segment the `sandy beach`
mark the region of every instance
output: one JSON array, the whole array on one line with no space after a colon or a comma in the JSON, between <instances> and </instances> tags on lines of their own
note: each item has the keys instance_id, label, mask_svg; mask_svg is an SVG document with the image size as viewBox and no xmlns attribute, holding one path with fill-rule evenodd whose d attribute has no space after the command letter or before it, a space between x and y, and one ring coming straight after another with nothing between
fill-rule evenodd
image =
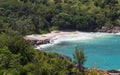
<instances>
[{"instance_id":1,"label":"sandy beach","mask_svg":"<svg viewBox=\"0 0 120 75\"><path fill-rule=\"evenodd\" d=\"M86 32L74 31L60 31L57 30L53 31L49 33L45 34L41 34L40 36L40 34L36 34L28 35L24 37L26 40L44 40L53 38L57 36L66 35L77 34L84 33Z\"/></svg>"}]
</instances>

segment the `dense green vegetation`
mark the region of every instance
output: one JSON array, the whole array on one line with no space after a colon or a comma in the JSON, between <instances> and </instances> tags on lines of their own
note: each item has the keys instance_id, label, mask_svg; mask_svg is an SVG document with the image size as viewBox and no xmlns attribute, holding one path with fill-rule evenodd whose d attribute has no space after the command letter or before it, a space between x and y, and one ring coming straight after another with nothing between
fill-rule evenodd
<instances>
[{"instance_id":1,"label":"dense green vegetation","mask_svg":"<svg viewBox=\"0 0 120 75\"><path fill-rule=\"evenodd\" d=\"M29 42L25 40L18 35L16 37L15 35L13 36L7 35L3 33L3 34L0 35L0 75L61 75L76 74L80 74L80 73L76 68L72 67L69 67L74 65L75 64L71 61L67 61L69 60L63 58L59 55L55 53L47 53L42 51L34 50L34 49Z\"/></svg>"},{"instance_id":2,"label":"dense green vegetation","mask_svg":"<svg viewBox=\"0 0 120 75\"><path fill-rule=\"evenodd\" d=\"M120 0L0 0L0 32L3 32L16 31L24 35L26 34L39 33L46 33L52 30L57 29L75 29L88 31L92 31L96 29L96 28L100 28L102 26L120 26Z\"/></svg>"}]
</instances>

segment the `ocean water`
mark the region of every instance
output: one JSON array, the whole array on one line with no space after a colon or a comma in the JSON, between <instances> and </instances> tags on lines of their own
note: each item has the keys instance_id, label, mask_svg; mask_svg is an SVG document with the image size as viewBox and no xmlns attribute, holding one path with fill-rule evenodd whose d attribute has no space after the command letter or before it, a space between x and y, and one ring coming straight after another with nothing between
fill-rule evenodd
<instances>
[{"instance_id":1,"label":"ocean water","mask_svg":"<svg viewBox=\"0 0 120 75\"><path fill-rule=\"evenodd\" d=\"M84 65L84 66L88 68L95 67L97 68L106 70L115 69L119 70L120 68L120 34L115 34L99 33L81 33L83 34L78 34L70 35L60 36L56 37L51 40L51 44L49 44L41 46L45 51L50 52L54 52L64 55L66 55L72 58L72 60L74 60L73 55L73 53L75 49L75 47L80 47L84 48L84 52L87 58L87 60Z\"/></svg>"}]
</instances>

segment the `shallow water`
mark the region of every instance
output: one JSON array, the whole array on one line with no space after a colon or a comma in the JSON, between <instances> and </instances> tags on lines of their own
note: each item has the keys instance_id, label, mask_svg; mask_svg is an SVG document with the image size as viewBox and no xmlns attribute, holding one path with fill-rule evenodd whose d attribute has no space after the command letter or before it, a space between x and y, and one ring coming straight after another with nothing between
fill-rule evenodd
<instances>
[{"instance_id":1,"label":"shallow water","mask_svg":"<svg viewBox=\"0 0 120 75\"><path fill-rule=\"evenodd\" d=\"M63 36L55 38L54 42L58 42L57 43L50 45L44 48L45 51L55 52L60 54L69 56L70 57L74 60L73 55L73 53L75 49L75 47L79 46L80 47L84 48L84 51L87 58L87 60L85 64L86 67L89 68L94 66L98 68L106 70L113 69L120 69L120 35L112 34L95 33L86 33L88 34L73 35Z\"/></svg>"}]
</instances>

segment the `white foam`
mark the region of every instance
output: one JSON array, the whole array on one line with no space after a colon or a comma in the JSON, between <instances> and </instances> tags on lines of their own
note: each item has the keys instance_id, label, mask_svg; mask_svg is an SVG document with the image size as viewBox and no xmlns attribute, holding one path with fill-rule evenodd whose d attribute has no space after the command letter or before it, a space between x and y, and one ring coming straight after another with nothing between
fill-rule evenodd
<instances>
[{"instance_id":1,"label":"white foam","mask_svg":"<svg viewBox=\"0 0 120 75\"><path fill-rule=\"evenodd\" d=\"M38 46L34 49L43 49L50 46L55 45L53 44L43 44Z\"/></svg>"},{"instance_id":2,"label":"white foam","mask_svg":"<svg viewBox=\"0 0 120 75\"><path fill-rule=\"evenodd\" d=\"M96 39L102 37L107 37L104 35L111 35L111 33L79 33L81 34L77 34L63 35L57 36L51 39L49 44L45 44L37 46L36 49L43 49L47 47L49 47L53 45L57 44L61 42L67 41L71 41L84 40L84 41L89 40ZM112 33L112 35L113 35L113 34Z\"/></svg>"},{"instance_id":3,"label":"white foam","mask_svg":"<svg viewBox=\"0 0 120 75\"><path fill-rule=\"evenodd\" d=\"M120 35L120 31L119 33L116 33L116 35Z\"/></svg>"}]
</instances>

